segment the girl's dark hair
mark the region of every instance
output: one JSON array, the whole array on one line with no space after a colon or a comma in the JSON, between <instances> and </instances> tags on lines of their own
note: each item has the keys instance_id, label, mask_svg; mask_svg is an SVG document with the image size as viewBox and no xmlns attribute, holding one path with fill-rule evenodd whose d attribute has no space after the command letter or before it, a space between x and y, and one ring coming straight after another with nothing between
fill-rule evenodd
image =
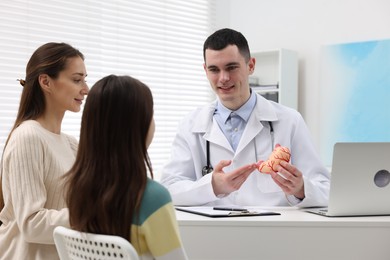
<instances>
[{"instance_id":1,"label":"girl's dark hair","mask_svg":"<svg viewBox=\"0 0 390 260\"><path fill-rule=\"evenodd\" d=\"M21 80L20 82L23 86L19 107L16 119L14 124L6 141L3 153L14 130L23 122L30 119L36 119L44 113L46 106L45 98L39 83L39 76L42 74L46 74L55 79L58 77L60 72L66 69L68 58L81 57L84 61L84 56L80 51L65 43L58 43L50 42L39 47L32 55L26 67L26 76L25 80ZM1 186L1 174L0 176L0 210L3 208L4 204Z\"/></svg>"},{"instance_id":2,"label":"girl's dark hair","mask_svg":"<svg viewBox=\"0 0 390 260\"><path fill-rule=\"evenodd\" d=\"M129 76L121 76L109 75L100 80L91 88L83 111L79 146L75 164L67 174L67 202L69 209L71 227L79 231L120 236L130 241L132 219L138 217L142 197L147 181L147 169L153 175L146 144L148 132L153 116L153 99L150 89L140 81Z\"/></svg>"}]
</instances>

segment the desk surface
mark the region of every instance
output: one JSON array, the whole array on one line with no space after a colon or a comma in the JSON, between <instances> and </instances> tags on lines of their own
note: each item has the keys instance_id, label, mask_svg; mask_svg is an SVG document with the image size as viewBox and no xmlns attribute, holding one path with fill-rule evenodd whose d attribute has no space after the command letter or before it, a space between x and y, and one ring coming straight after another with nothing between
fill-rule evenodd
<instances>
[{"instance_id":1,"label":"desk surface","mask_svg":"<svg viewBox=\"0 0 390 260\"><path fill-rule=\"evenodd\" d=\"M350 217L324 217L293 208L262 208L267 210L281 213L281 215L269 216L236 217L222 218L212 218L184 212L176 211L178 221L183 242L190 259L241 259L327 259L351 259L355 260L364 259L390 259L390 248L388 244L390 240L390 216Z\"/></svg>"},{"instance_id":2,"label":"desk surface","mask_svg":"<svg viewBox=\"0 0 390 260\"><path fill-rule=\"evenodd\" d=\"M180 211L176 210L176 215L180 225L202 225L200 226L209 225L227 225L231 224L243 226L249 226L253 225L260 226L336 226L385 226L390 227L390 216L345 217L327 217L305 212L304 210L291 207L275 207L271 208L260 208L264 210L281 213L281 215L269 216L232 217L222 218L212 218L203 216Z\"/></svg>"}]
</instances>

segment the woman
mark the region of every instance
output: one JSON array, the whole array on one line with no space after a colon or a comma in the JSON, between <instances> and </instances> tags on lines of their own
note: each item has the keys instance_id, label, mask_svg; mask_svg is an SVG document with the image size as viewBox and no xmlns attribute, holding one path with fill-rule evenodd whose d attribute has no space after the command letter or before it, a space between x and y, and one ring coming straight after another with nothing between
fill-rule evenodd
<instances>
[{"instance_id":1,"label":"woman","mask_svg":"<svg viewBox=\"0 0 390 260\"><path fill-rule=\"evenodd\" d=\"M77 145L76 139L61 132L61 124L66 111L79 112L84 97L89 91L85 81L86 73L83 54L68 44L62 43L47 43L38 48L31 57L26 67L26 79L21 81L23 87L17 118L5 144L1 166L1 174L2 190L0 198L1 211L0 216L0 259L58 259L53 237L53 231L56 226L69 226L69 218L64 197L62 177L71 167L75 160Z\"/></svg>"},{"instance_id":2,"label":"woman","mask_svg":"<svg viewBox=\"0 0 390 260\"><path fill-rule=\"evenodd\" d=\"M155 127L153 117L153 99L150 89L138 80L127 76L120 76L110 75L100 80L92 87L85 105L82 119L79 148L75 164L67 175L68 181L67 201L69 209L71 227L79 231L120 236L130 241L143 259L187 259L180 238L174 210L169 193L163 186L147 177L147 171L153 179L153 173L147 151L154 135Z\"/></svg>"}]
</instances>

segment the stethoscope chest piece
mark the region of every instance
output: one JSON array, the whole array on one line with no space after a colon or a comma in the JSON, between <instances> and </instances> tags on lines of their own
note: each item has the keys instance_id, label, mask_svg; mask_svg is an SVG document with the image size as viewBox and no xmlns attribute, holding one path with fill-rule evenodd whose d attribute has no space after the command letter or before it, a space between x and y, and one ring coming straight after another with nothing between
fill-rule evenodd
<instances>
[{"instance_id":1,"label":"stethoscope chest piece","mask_svg":"<svg viewBox=\"0 0 390 260\"><path fill-rule=\"evenodd\" d=\"M203 167L202 171L202 175L204 176L212 172L213 171L213 167L211 165L207 165Z\"/></svg>"}]
</instances>

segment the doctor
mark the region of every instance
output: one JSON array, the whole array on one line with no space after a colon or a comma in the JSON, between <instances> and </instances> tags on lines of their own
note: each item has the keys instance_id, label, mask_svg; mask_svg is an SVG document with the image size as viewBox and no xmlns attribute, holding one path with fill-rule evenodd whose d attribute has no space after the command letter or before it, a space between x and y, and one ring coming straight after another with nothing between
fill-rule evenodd
<instances>
[{"instance_id":1,"label":"doctor","mask_svg":"<svg viewBox=\"0 0 390 260\"><path fill-rule=\"evenodd\" d=\"M180 125L172 146L171 160L163 167L161 183L169 189L175 205L233 205L256 206L281 206L294 205L300 207L327 205L330 180L330 174L322 164L310 139L310 134L302 117L298 112L280 104L268 100L250 90L248 78L255 70L255 59L251 57L247 41L241 33L230 29L221 29L209 36L205 41L203 51L205 72L212 88L218 97L216 101L202 108L197 109L184 118ZM258 172L256 162L266 160L275 146L280 145L288 147L292 153L290 163L283 163L277 168L278 173L265 174Z\"/></svg>"}]
</instances>

